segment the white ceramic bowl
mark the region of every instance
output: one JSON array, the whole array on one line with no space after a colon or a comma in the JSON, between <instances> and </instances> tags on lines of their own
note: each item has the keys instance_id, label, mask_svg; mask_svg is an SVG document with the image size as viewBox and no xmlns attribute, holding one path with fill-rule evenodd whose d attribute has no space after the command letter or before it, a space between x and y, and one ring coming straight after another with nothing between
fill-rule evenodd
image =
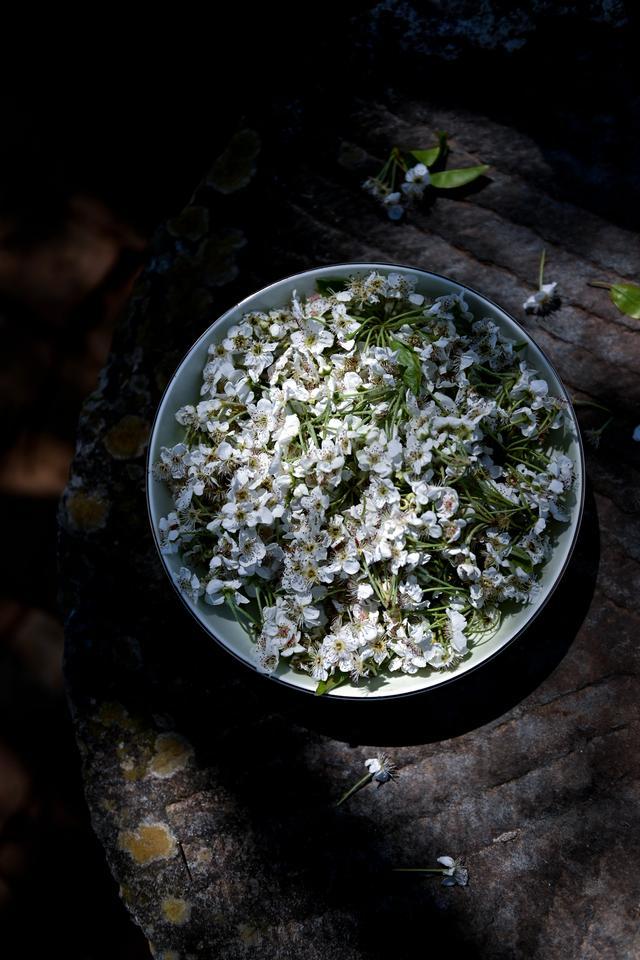
<instances>
[{"instance_id":1,"label":"white ceramic bowl","mask_svg":"<svg viewBox=\"0 0 640 960\"><path fill-rule=\"evenodd\" d=\"M242 314L250 310L266 310L287 303L295 289L301 296L315 292L316 278L341 277L355 273L367 274L374 270L384 273L399 271L416 277L416 291L431 298L452 292L462 293L476 318L489 317L514 339L528 342L523 355L547 380L551 394L564 398L568 404L562 447L575 463L577 477L568 501L570 522L557 525L557 540L553 554L543 569L540 592L536 602L507 615L497 632L472 649L471 655L453 669L429 672L425 669L413 675L391 674L383 680L356 687L349 683L331 690L325 697L345 699L377 699L407 695L439 686L463 675L494 656L524 631L548 600L567 566L577 539L584 505L584 455L576 417L566 390L548 359L520 324L496 304L481 294L446 277L398 264L380 263L343 263L310 270L281 280L255 293L227 311L206 329L184 357L167 386L156 414L150 438L147 461L147 497L150 520L158 549L158 521L175 508L168 487L152 476L152 464L159 458L161 446L173 446L183 438L183 428L175 421L174 412L183 405L198 402L202 370L207 360L207 347L231 326L239 322ZM203 629L229 652L255 670L253 657L254 643L225 608L191 601L175 586L171 574L182 566L180 554L160 555L170 582ZM268 679L314 694L316 683L311 677L295 672L281 659L278 669Z\"/></svg>"}]
</instances>

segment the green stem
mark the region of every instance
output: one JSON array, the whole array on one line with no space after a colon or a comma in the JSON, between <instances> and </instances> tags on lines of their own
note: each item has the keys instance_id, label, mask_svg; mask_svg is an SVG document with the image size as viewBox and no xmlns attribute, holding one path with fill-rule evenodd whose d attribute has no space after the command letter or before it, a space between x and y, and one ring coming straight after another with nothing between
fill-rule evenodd
<instances>
[{"instance_id":1,"label":"green stem","mask_svg":"<svg viewBox=\"0 0 640 960\"><path fill-rule=\"evenodd\" d=\"M594 401L589 400L577 399L573 399L573 406L588 406L596 408L608 413L611 413L610 409Z\"/></svg>"},{"instance_id":2,"label":"green stem","mask_svg":"<svg viewBox=\"0 0 640 960\"><path fill-rule=\"evenodd\" d=\"M337 807L344 802L356 792L373 779L373 773L368 773L345 793L336 804Z\"/></svg>"},{"instance_id":3,"label":"green stem","mask_svg":"<svg viewBox=\"0 0 640 960\"><path fill-rule=\"evenodd\" d=\"M543 248L540 260L539 271L539 288L542 288L544 275L544 271L546 252L545 248Z\"/></svg>"}]
</instances>

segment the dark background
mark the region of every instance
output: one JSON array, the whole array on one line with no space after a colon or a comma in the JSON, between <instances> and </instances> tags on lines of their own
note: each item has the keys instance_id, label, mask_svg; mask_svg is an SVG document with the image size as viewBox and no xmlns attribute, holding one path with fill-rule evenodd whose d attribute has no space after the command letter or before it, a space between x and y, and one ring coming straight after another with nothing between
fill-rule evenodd
<instances>
[{"instance_id":1,"label":"dark background","mask_svg":"<svg viewBox=\"0 0 640 960\"><path fill-rule=\"evenodd\" d=\"M205 33L198 21L159 43L154 31L96 52L94 34L68 48L56 37L43 51L19 34L5 33L0 95L0 516L5 545L0 597L0 915L10 956L29 957L60 949L66 958L149 957L145 939L127 917L90 824L83 797L79 761L65 700L61 665L63 636L57 601L55 509L67 477L81 402L92 390L109 351L111 335L145 257L155 226L181 208L236 126L256 120L281 152L283 171L306 151L334 156L333 130L353 96L377 99L392 91L436 105L465 106L533 135L556 172L558 194L633 230L640 221L640 92L634 21L621 5L532 3L525 7L450 2L413 5L406 3L323 5L317 24L286 11L220 12Z\"/></svg>"}]
</instances>

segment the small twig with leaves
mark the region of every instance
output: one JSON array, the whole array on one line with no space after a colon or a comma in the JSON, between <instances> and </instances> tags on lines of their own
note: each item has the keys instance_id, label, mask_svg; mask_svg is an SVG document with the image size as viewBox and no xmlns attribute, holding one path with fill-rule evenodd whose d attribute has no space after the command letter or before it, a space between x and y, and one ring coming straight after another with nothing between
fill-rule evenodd
<instances>
[{"instance_id":1,"label":"small twig with leaves","mask_svg":"<svg viewBox=\"0 0 640 960\"><path fill-rule=\"evenodd\" d=\"M436 189L451 189L466 185L486 173L490 167L485 164L469 167L446 170L433 168L439 166L443 167L449 152L447 133L438 130L438 143L429 149L404 151L395 146L377 176L366 178L361 187L382 204L391 220L400 220L408 207L421 198L429 187Z\"/></svg>"}]
</instances>

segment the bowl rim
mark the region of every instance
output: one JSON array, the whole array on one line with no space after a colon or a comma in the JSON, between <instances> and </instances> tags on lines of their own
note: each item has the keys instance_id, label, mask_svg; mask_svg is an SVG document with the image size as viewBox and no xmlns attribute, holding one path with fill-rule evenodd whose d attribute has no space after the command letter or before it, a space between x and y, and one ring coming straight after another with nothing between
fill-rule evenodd
<instances>
[{"instance_id":1,"label":"bowl rim","mask_svg":"<svg viewBox=\"0 0 640 960\"><path fill-rule=\"evenodd\" d=\"M285 276L264 286L232 305L214 320L191 345L178 362L159 399L150 429L145 462L145 494L147 513L155 547L165 573L182 604L204 632L215 640L219 647L257 675L286 688L293 694L313 696L316 701L375 703L434 694L445 686L462 680L493 661L528 630L546 607L563 579L575 550L583 520L586 489L586 467L583 441L576 413L565 385L547 354L523 325L502 306L473 287L445 275L392 261L337 261ZM315 691L293 684L274 674L263 673L224 643L216 633L186 602L166 563L162 553L151 507L150 487L153 480L151 454L160 415L171 387L185 361L211 333L212 329L230 314L257 297L284 283L322 273L327 269L338 268L375 270L379 267L416 272L445 281L484 300L509 319L540 352L554 375L574 423L580 463L580 493L574 532L563 564L544 598L532 611L526 622L496 650L475 664L471 664L461 673L451 676L442 675L442 680L427 687L396 693L380 694L374 697L343 694L332 696L332 689L319 697Z\"/></svg>"}]
</instances>

